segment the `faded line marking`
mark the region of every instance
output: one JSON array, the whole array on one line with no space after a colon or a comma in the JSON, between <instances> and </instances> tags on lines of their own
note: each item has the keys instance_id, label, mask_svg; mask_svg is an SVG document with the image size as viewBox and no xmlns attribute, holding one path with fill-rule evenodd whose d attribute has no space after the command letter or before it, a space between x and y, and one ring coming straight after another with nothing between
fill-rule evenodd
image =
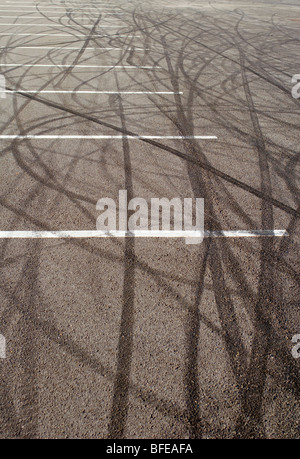
<instances>
[{"instance_id":1,"label":"faded line marking","mask_svg":"<svg viewBox=\"0 0 300 459\"><path fill-rule=\"evenodd\" d=\"M20 89L18 90L7 90L7 94L12 93L19 93L19 92L31 94L75 94L73 95L80 94L102 94L125 95L156 95L154 94L161 95L183 95L183 92L178 92L156 91L100 91L94 90L96 91L88 90L56 90L26 90Z\"/></svg>"},{"instance_id":2,"label":"faded line marking","mask_svg":"<svg viewBox=\"0 0 300 459\"><path fill-rule=\"evenodd\" d=\"M23 238L29 239L42 238L107 238L111 237L124 238L128 237L147 238L147 237L154 238L198 238L203 236L207 238L222 237L230 238L261 237L287 237L288 235L287 230L246 230L224 231L204 231L204 235L202 231L150 231L121 231L117 230L113 231L83 230L76 230L72 231L0 231L0 239Z\"/></svg>"},{"instance_id":3,"label":"faded line marking","mask_svg":"<svg viewBox=\"0 0 300 459\"><path fill-rule=\"evenodd\" d=\"M64 140L87 139L115 139L117 140L126 138L134 140L153 139L168 139L172 140L193 139L197 139L208 140L217 139L217 136L143 136L135 135L137 136L125 135L0 135L0 139L18 139L22 140L31 139L58 139Z\"/></svg>"}]
</instances>

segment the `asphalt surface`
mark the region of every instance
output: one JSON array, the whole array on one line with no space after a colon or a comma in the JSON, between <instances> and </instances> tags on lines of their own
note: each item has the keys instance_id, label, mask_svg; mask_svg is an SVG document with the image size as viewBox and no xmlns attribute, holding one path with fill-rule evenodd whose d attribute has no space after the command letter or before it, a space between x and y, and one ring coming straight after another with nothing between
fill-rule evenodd
<instances>
[{"instance_id":1,"label":"asphalt surface","mask_svg":"<svg viewBox=\"0 0 300 459\"><path fill-rule=\"evenodd\" d=\"M186 245L182 239L0 239L0 332L6 339L6 359L0 359L0 438L118 438L141 439L244 438L300 438L300 360L292 357L293 336L300 333L299 247L300 99L292 98L292 75L299 74L300 6L295 1L240 0L146 1L0 1L1 73L6 83L6 97L1 99L0 231L96 230L97 200L107 196L117 200L119 190L127 189L129 197L205 198L205 230L287 230L289 237L206 238L201 245ZM126 139L129 134L144 136L178 136L182 139ZM86 139L87 135L124 136L120 138ZM188 136L217 136L215 140L184 139ZM26 138L30 135L56 135L53 139ZM66 135L82 136L73 140L58 137Z\"/></svg>"}]
</instances>

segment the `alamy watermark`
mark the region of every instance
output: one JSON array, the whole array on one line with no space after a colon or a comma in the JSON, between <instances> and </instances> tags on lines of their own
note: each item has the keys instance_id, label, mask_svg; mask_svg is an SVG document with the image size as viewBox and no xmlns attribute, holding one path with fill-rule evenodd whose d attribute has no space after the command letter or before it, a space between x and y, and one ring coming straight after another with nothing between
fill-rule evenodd
<instances>
[{"instance_id":1,"label":"alamy watermark","mask_svg":"<svg viewBox=\"0 0 300 459\"><path fill-rule=\"evenodd\" d=\"M97 220L97 230L110 234L127 235L139 235L143 237L184 237L187 244L198 244L202 243L204 236L204 198L186 198L182 199L178 197L170 199L164 197L160 198L151 198L149 205L145 199L138 197L133 198L128 202L127 190L119 190L118 204L111 198L103 198L98 201L96 207L101 213Z\"/></svg>"},{"instance_id":2,"label":"alamy watermark","mask_svg":"<svg viewBox=\"0 0 300 459\"><path fill-rule=\"evenodd\" d=\"M300 358L300 334L296 334L298 335L294 335L292 339L292 343L295 343L295 345L292 349L292 356L296 359Z\"/></svg>"},{"instance_id":3,"label":"alamy watermark","mask_svg":"<svg viewBox=\"0 0 300 459\"><path fill-rule=\"evenodd\" d=\"M0 334L0 359L5 359L6 357L6 340L4 336Z\"/></svg>"},{"instance_id":4,"label":"alamy watermark","mask_svg":"<svg viewBox=\"0 0 300 459\"><path fill-rule=\"evenodd\" d=\"M292 82L294 85L292 89L292 94L293 98L297 99L300 98L300 74L294 74L292 78Z\"/></svg>"}]
</instances>

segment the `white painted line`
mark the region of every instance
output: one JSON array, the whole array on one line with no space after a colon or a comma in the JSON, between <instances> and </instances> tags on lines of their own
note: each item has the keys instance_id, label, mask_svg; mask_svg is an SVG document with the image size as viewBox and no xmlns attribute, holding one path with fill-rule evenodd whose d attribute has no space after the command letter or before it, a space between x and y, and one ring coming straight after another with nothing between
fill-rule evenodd
<instances>
[{"instance_id":1,"label":"white painted line","mask_svg":"<svg viewBox=\"0 0 300 459\"><path fill-rule=\"evenodd\" d=\"M20 4L28 4L33 5L35 6L40 4L40 2L28 1L21 1L23 0L18 1L6 0L5 3ZM106 2L96 2L92 1L92 4L95 5L108 5L108 3ZM51 5L59 5L63 2L56 3L52 2L47 2ZM71 2L75 5L81 5L81 3L77 2Z\"/></svg>"},{"instance_id":2,"label":"white painted line","mask_svg":"<svg viewBox=\"0 0 300 459\"><path fill-rule=\"evenodd\" d=\"M40 1L36 0L29 1L25 0L26 1L20 0L13 1L11 0L7 0L4 2L9 3L15 3L13 4L19 3L17 4L26 3L30 4L39 5L40 3ZM106 2L100 1L99 2L97 1L91 0L92 4L106 5L110 4L109 1L104 1ZM56 3L57 2L45 2L46 4L48 3L52 5L57 5L61 4L66 3L64 0L60 0ZM72 1L72 4L79 5L83 4L79 1Z\"/></svg>"},{"instance_id":3,"label":"white painted line","mask_svg":"<svg viewBox=\"0 0 300 459\"><path fill-rule=\"evenodd\" d=\"M19 20L20 19L45 19L41 16L22 16L10 15L6 15L4 16L0 16L0 18L14 18ZM59 19L59 17L57 16L53 17L47 17L47 19Z\"/></svg>"},{"instance_id":4,"label":"white painted line","mask_svg":"<svg viewBox=\"0 0 300 459\"><path fill-rule=\"evenodd\" d=\"M1 36L13 36L11 37L18 36L38 36L57 37L67 37L72 38L72 35L75 36L76 36L75 34L57 34L55 33L51 34L35 33L0 33Z\"/></svg>"},{"instance_id":5,"label":"white painted line","mask_svg":"<svg viewBox=\"0 0 300 459\"><path fill-rule=\"evenodd\" d=\"M286 230L226 230L224 231L204 231L204 237L225 237L229 238L262 237L283 237L290 236Z\"/></svg>"},{"instance_id":6,"label":"white painted line","mask_svg":"<svg viewBox=\"0 0 300 459\"><path fill-rule=\"evenodd\" d=\"M59 34L55 33L51 34L35 33L0 33L1 36L13 36L11 37L18 36L39 36L58 37L67 37L72 38L72 36L75 37L83 38L87 37L84 35L80 35L73 33L70 32L69 34ZM98 33L100 34L90 35L88 36L90 37L107 38L111 38L115 37L120 38L137 38L140 36L138 35L123 35L115 34L105 35Z\"/></svg>"},{"instance_id":7,"label":"white painted line","mask_svg":"<svg viewBox=\"0 0 300 459\"><path fill-rule=\"evenodd\" d=\"M83 8L85 9L74 7L70 8L66 7L57 7L45 6L41 8L39 7L42 5L37 5L38 7L26 5L20 4L20 6L6 5L1 5L1 7L5 9L9 8L14 10L10 12L12 12L17 8L27 8L30 10L26 10L26 13L31 13L32 10L35 13L39 12L41 13L48 12L52 13L56 12L53 10L57 10L60 9L64 11L59 11L60 14L69 13L73 14L76 13L90 13L91 15L95 11L90 8ZM120 11L112 9L113 8L97 8L96 12L98 13L115 12L120 12Z\"/></svg>"},{"instance_id":8,"label":"white painted line","mask_svg":"<svg viewBox=\"0 0 300 459\"><path fill-rule=\"evenodd\" d=\"M35 26L58 27L68 27L68 26L60 24L28 24L22 24L12 23L14 24L8 23L0 23L1 26L16 26L20 27L29 26Z\"/></svg>"},{"instance_id":9,"label":"white painted line","mask_svg":"<svg viewBox=\"0 0 300 459\"><path fill-rule=\"evenodd\" d=\"M66 24L68 25L60 24L50 24L52 23L44 24L22 24L12 23L14 24L8 23L0 23L0 26L15 26L19 27L32 26L51 27L73 28L74 28L74 24L73 26ZM99 25L99 28L120 28L120 25ZM92 29L93 28L89 29L92 30Z\"/></svg>"},{"instance_id":10,"label":"white painted line","mask_svg":"<svg viewBox=\"0 0 300 459\"><path fill-rule=\"evenodd\" d=\"M6 0L5 3L21 4L25 4L38 5L40 4L40 2L34 1L26 1L20 0L14 1L10 0ZM96 2L92 0L92 4L105 5L109 4L106 2ZM58 5L62 3L63 2L56 3L52 2L48 2L49 4L54 5ZM80 3L78 2L71 2L76 5L80 5Z\"/></svg>"},{"instance_id":11,"label":"white painted line","mask_svg":"<svg viewBox=\"0 0 300 459\"><path fill-rule=\"evenodd\" d=\"M31 1L32 2L26 1L16 1L6 0L5 4L6 3L13 4L20 4L18 5L29 4L35 6L39 6L40 4L39 2L35 2ZM105 6L110 5L106 2L107 3L101 2L96 2L92 1L92 5L101 5ZM47 2L51 5L60 5L62 2L57 3ZM75 5L81 6L81 3L71 2Z\"/></svg>"},{"instance_id":12,"label":"white painted line","mask_svg":"<svg viewBox=\"0 0 300 459\"><path fill-rule=\"evenodd\" d=\"M22 19L46 19L42 16L23 16L9 15L1 16L0 14L0 18L14 18L19 20ZM47 19L70 19L67 17L65 17L61 18L61 16L49 17L48 15ZM89 20L88 18L80 18L84 20L84 19ZM83 25L82 22L81 25ZM114 13L117 14L119 13Z\"/></svg>"},{"instance_id":13,"label":"white painted line","mask_svg":"<svg viewBox=\"0 0 300 459\"><path fill-rule=\"evenodd\" d=\"M97 9L96 11L90 8L86 9L78 8L72 8L56 7L50 8L52 7L48 7L44 9L27 6L22 6L21 8L27 8L31 9L26 11L27 14L40 12L41 14L48 13L55 13L55 11L53 11L59 8L65 10L63 11L57 12L57 14L71 14L71 15L84 13L91 14L99 13L108 14L126 14L123 12L117 11L109 9ZM12 6L4 5L3 4L4 8L10 8L9 10L7 9L0 9L0 12L10 12L11 14L13 8L18 8L19 10L21 6ZM20 11L16 11L17 14Z\"/></svg>"},{"instance_id":14,"label":"white painted line","mask_svg":"<svg viewBox=\"0 0 300 459\"><path fill-rule=\"evenodd\" d=\"M45 6L45 8L48 8L54 10L58 10L58 9L67 11L67 12L71 10L71 11L76 10L85 11L85 9L89 10L92 9L92 6L87 8L83 8L81 6L77 7L63 6ZM20 8L21 5L22 7L23 8L30 8L36 11L36 7L43 8L44 8L42 4L40 3L37 5L27 5L19 4L18 6L10 5L9 4L9 8ZM105 10L111 11L111 9L105 8L99 8L100 11L107 11ZM2 5L5 6L7 5Z\"/></svg>"},{"instance_id":15,"label":"white painted line","mask_svg":"<svg viewBox=\"0 0 300 459\"><path fill-rule=\"evenodd\" d=\"M122 65L111 66L107 65L86 65L76 64L75 63L74 68L99 68L120 69L150 69L154 70L155 69L159 69L160 67L135 66L127 65L122 66ZM1 64L0 62L0 68L3 67L15 67L13 68L22 67L57 67L66 68L73 67L73 64Z\"/></svg>"},{"instance_id":16,"label":"white painted line","mask_svg":"<svg viewBox=\"0 0 300 459\"><path fill-rule=\"evenodd\" d=\"M28 239L45 238L109 238L113 237L122 238L128 237L143 238L196 238L203 237L203 232L199 231L154 231L150 230L146 231L121 231L117 230L113 231L83 230L82 231L76 230L69 231L0 231L0 239L24 238ZM289 235L286 230L253 230L247 231L241 230L239 231L204 231L204 237L208 238L219 237L235 238L254 237L285 237Z\"/></svg>"},{"instance_id":17,"label":"white painted line","mask_svg":"<svg viewBox=\"0 0 300 459\"><path fill-rule=\"evenodd\" d=\"M120 12L106 12L106 11L102 13L104 14L103 15L111 16L109 15L123 15L126 13ZM75 15L79 15L82 13L84 13L85 12L80 10L70 11L71 14L73 19ZM0 8L0 13L9 13L12 11L10 10L1 10ZM37 13L37 11L35 8L32 12L28 11L25 13L30 14ZM41 11L41 13L55 13L54 11L50 11L46 10L48 11ZM61 18L61 14L64 12L59 12L56 14L60 15L55 17L56 18ZM17 19L18 19L23 17L17 16L11 16L14 17ZM63 18L68 18L68 16L63 16ZM70 13L67 10L66 13ZM2 16L5 17L9 17L7 16ZM41 18L41 16L38 17Z\"/></svg>"},{"instance_id":18,"label":"white painted line","mask_svg":"<svg viewBox=\"0 0 300 459\"><path fill-rule=\"evenodd\" d=\"M80 90L40 90L42 91L36 90L26 90L21 89L17 90L6 90L6 94L12 93L45 94L75 94L73 95L80 94L104 94L127 95L150 95L154 94L161 95L183 95L183 92L153 91L114 91Z\"/></svg>"},{"instance_id":19,"label":"white painted line","mask_svg":"<svg viewBox=\"0 0 300 459\"><path fill-rule=\"evenodd\" d=\"M218 138L215 136L143 136L135 135L137 136L129 135L36 135L0 135L0 140L13 140L15 139L24 140L28 139L33 140L47 140L65 140L88 139L92 139L96 140L105 139L113 139L118 140L126 138L126 139L139 140L147 139L152 140L156 139L175 140L195 139L208 140L214 140Z\"/></svg>"},{"instance_id":20,"label":"white painted line","mask_svg":"<svg viewBox=\"0 0 300 459\"><path fill-rule=\"evenodd\" d=\"M83 48L81 47L59 47L39 46L0 46L0 49L11 49L9 48L16 49L44 49L59 50L63 51L64 50L80 50ZM88 47L84 49L87 50L116 50L120 51L120 50L124 51L124 48L106 47ZM134 48L134 51L150 51L150 48Z\"/></svg>"}]
</instances>

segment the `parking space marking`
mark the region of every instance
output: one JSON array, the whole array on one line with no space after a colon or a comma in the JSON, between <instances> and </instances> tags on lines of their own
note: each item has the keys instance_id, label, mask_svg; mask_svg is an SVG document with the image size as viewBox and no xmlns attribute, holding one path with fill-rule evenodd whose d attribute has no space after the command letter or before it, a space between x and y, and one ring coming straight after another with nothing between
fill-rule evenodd
<instances>
[{"instance_id":1,"label":"parking space marking","mask_svg":"<svg viewBox=\"0 0 300 459\"><path fill-rule=\"evenodd\" d=\"M231 238L267 237L287 237L289 233L285 230L248 230L226 231L185 231L187 230L179 231L172 230L168 231L159 230L157 231L148 230L144 231L140 230L130 231L124 231L118 230L110 231L88 230L74 230L70 231L66 230L67 231L0 231L0 239L18 239L61 238L65 239L74 238L126 238L130 237L139 238L197 238L201 237L210 238L220 237Z\"/></svg>"},{"instance_id":2,"label":"parking space marking","mask_svg":"<svg viewBox=\"0 0 300 459\"><path fill-rule=\"evenodd\" d=\"M9 8L20 8L20 6L22 6L22 8L29 8L35 10L33 11L37 11L37 10L36 6L38 6L38 11L44 12L41 8L53 9L57 10L58 9L62 9L67 12L79 10L84 12L84 11L93 9L92 7L84 8L80 7L76 8L77 7L57 6L47 6L43 7L41 4L37 5L20 5L16 6L15 5L9 5ZM99 13L100 12L105 11L114 11L114 9L104 8L98 8ZM5 6L7 5L2 5Z\"/></svg>"},{"instance_id":3,"label":"parking space marking","mask_svg":"<svg viewBox=\"0 0 300 459\"><path fill-rule=\"evenodd\" d=\"M19 20L20 19L58 19L65 19L69 20L69 17L66 16L66 17L57 16L44 18L43 16L20 16L12 15L14 16L9 15L1 16L0 14L0 18L14 18ZM90 20L90 19L85 17L81 19ZM116 14L123 14L121 13L113 13Z\"/></svg>"},{"instance_id":4,"label":"parking space marking","mask_svg":"<svg viewBox=\"0 0 300 459\"><path fill-rule=\"evenodd\" d=\"M25 24L7 23L0 23L0 26L15 26L19 27L32 26L52 27L58 27L69 28L73 28L74 26L59 24ZM113 28L120 27L119 25L99 25L99 28ZM92 29L93 28L89 29L92 30Z\"/></svg>"},{"instance_id":5,"label":"parking space marking","mask_svg":"<svg viewBox=\"0 0 300 459\"><path fill-rule=\"evenodd\" d=\"M62 48L60 45L60 47L46 46L0 46L0 49L11 49L9 48L16 49L59 49L62 51L65 49L73 49L75 50L82 49L82 45L81 47L73 47L67 46ZM101 49L107 51L114 51L114 50L118 51L122 51L125 49L123 48L103 48L99 46L100 47L91 47L85 48L85 50L89 49L90 50ZM150 51L150 48L138 48L134 47L134 51Z\"/></svg>"},{"instance_id":6,"label":"parking space marking","mask_svg":"<svg viewBox=\"0 0 300 459\"><path fill-rule=\"evenodd\" d=\"M87 65L77 64L75 65L74 66L76 68L99 68L120 69L154 69L160 69L160 67L143 66L121 65L111 66L113 65ZM65 68L74 67L72 63L70 64L0 64L0 68L3 67L11 67L15 68L22 67L60 67Z\"/></svg>"},{"instance_id":7,"label":"parking space marking","mask_svg":"<svg viewBox=\"0 0 300 459\"><path fill-rule=\"evenodd\" d=\"M81 47L56 47L50 46L52 47L46 46L11 46L6 47L0 46L0 49L40 49L61 50L61 51L68 50L80 50L83 48ZM103 50L107 51L108 50L112 51L115 50L120 51L124 50L123 48L105 47L88 47L84 49L87 50ZM134 47L134 51L150 51L150 48L138 48Z\"/></svg>"},{"instance_id":8,"label":"parking space marking","mask_svg":"<svg viewBox=\"0 0 300 459\"><path fill-rule=\"evenodd\" d=\"M117 15L123 15L126 13L118 12L105 12L102 14L104 18L104 16ZM70 17L65 15L63 16L60 15L62 14L58 12L56 13L58 16L51 18L54 19L59 19L63 18L70 19ZM13 11L9 10L1 10L0 8L0 13L10 13ZM38 12L35 10L31 12L29 11L25 12L28 14L33 14ZM12 16L10 17L15 17L17 19L23 18L19 16ZM72 12L72 14L71 18L73 19L75 16L74 12ZM48 11L43 11L40 13L51 13ZM35 18L42 18L42 16L38 16ZM55 14L54 10L53 12L51 11L52 14ZM78 16L79 14L81 12L78 12ZM7 16L2 16L5 17L9 17ZM50 19L50 17L47 18ZM83 18L86 19L86 18L87 17Z\"/></svg>"},{"instance_id":9,"label":"parking space marking","mask_svg":"<svg viewBox=\"0 0 300 459\"><path fill-rule=\"evenodd\" d=\"M36 90L26 90L20 89L18 90L7 90L6 92L7 94L12 93L19 93L19 92L31 94L89 94L103 94L126 95L155 95L153 94L162 95L183 95L183 92L161 91L115 91L81 90L40 90L42 91Z\"/></svg>"},{"instance_id":10,"label":"parking space marking","mask_svg":"<svg viewBox=\"0 0 300 459\"><path fill-rule=\"evenodd\" d=\"M188 139L190 140L194 139L203 140L216 140L218 136L170 136L166 136L156 135L152 136L148 135L144 136L140 135L89 135L47 135L29 134L27 135L0 135L0 140L16 140L14 139L25 140L29 139L33 140L40 139L47 140L45 139L54 140L68 140L87 139L96 140L107 139L111 139L120 140L124 138L134 140L152 140L156 139L175 140L184 140Z\"/></svg>"},{"instance_id":11,"label":"parking space marking","mask_svg":"<svg viewBox=\"0 0 300 459\"><path fill-rule=\"evenodd\" d=\"M72 38L72 36L75 36L81 38L85 38L85 34L84 36L82 31L81 36L76 33L77 34L69 32L71 33L67 34L59 34L55 33L51 34L37 33L0 33L0 35L5 36L35 36L60 37L67 37ZM137 35L122 35L116 34L104 35L99 33L94 35L89 35L89 37L97 37L98 39L103 38L114 38L112 37L121 38L138 38L141 36Z\"/></svg>"}]
</instances>

